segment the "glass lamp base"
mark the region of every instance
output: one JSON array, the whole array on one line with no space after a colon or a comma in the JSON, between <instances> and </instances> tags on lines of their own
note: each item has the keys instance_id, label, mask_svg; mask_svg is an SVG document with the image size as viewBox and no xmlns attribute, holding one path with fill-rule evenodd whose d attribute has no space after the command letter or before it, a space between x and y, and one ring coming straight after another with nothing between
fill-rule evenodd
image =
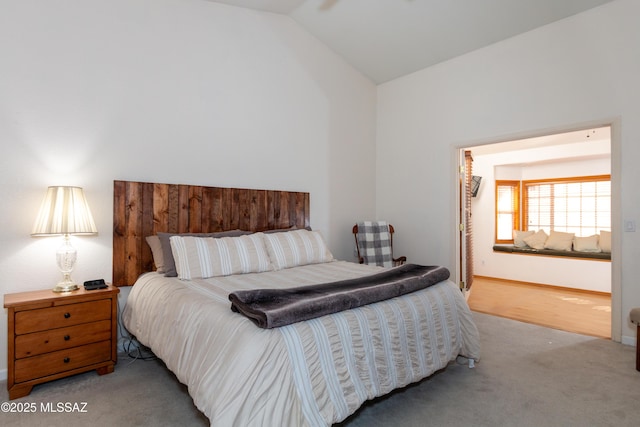
<instances>
[{"instance_id":1,"label":"glass lamp base","mask_svg":"<svg viewBox=\"0 0 640 427\"><path fill-rule=\"evenodd\" d=\"M72 281L68 275L65 275L65 278L56 285L53 289L54 292L69 292L77 290L80 287L74 282Z\"/></svg>"},{"instance_id":2,"label":"glass lamp base","mask_svg":"<svg viewBox=\"0 0 640 427\"><path fill-rule=\"evenodd\" d=\"M69 292L74 291L79 289L78 285L74 283L58 283L53 289L54 292Z\"/></svg>"},{"instance_id":3,"label":"glass lamp base","mask_svg":"<svg viewBox=\"0 0 640 427\"><path fill-rule=\"evenodd\" d=\"M56 253L56 258L58 266L64 278L53 288L53 292L70 292L79 289L78 285L71 279L71 273L77 260L77 252L70 243L70 236L65 233L63 244Z\"/></svg>"}]
</instances>

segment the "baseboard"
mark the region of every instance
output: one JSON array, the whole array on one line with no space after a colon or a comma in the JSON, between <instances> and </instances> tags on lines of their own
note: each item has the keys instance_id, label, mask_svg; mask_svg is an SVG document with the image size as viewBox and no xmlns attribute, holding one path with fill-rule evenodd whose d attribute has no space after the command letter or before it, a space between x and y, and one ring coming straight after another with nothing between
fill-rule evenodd
<instances>
[{"instance_id":1,"label":"baseboard","mask_svg":"<svg viewBox=\"0 0 640 427\"><path fill-rule=\"evenodd\" d=\"M528 285L532 286L541 287L560 290L565 291L571 291L585 293L589 294L607 296L611 296L610 292L597 291L593 290L588 290L576 288L560 286L530 282L525 281L508 279L477 275L474 275L474 278L496 281L507 283Z\"/></svg>"},{"instance_id":2,"label":"baseboard","mask_svg":"<svg viewBox=\"0 0 640 427\"><path fill-rule=\"evenodd\" d=\"M637 344L637 337L633 336L625 336L623 335L621 339L621 343L625 345L636 346Z\"/></svg>"},{"instance_id":3,"label":"baseboard","mask_svg":"<svg viewBox=\"0 0 640 427\"><path fill-rule=\"evenodd\" d=\"M8 379L8 371L7 369L3 369L1 370L0 371L0 381L4 381Z\"/></svg>"}]
</instances>

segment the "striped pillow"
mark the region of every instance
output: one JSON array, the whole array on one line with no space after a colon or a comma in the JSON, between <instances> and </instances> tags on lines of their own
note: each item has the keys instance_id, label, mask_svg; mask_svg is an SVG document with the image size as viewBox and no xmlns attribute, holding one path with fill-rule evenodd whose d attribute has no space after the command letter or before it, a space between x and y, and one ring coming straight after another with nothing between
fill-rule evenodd
<instances>
[{"instance_id":1,"label":"striped pillow","mask_svg":"<svg viewBox=\"0 0 640 427\"><path fill-rule=\"evenodd\" d=\"M269 234L264 234L265 245L273 266L275 270L310 264L329 262L333 260L333 257L326 245L320 233L303 229L293 231Z\"/></svg>"},{"instance_id":2,"label":"striped pillow","mask_svg":"<svg viewBox=\"0 0 640 427\"><path fill-rule=\"evenodd\" d=\"M202 238L190 236L171 236L170 242L173 255L176 262L178 277L183 280L187 280L247 273L254 273L272 270L270 260L265 248L262 232L249 235L234 237L210 238Z\"/></svg>"}]
</instances>

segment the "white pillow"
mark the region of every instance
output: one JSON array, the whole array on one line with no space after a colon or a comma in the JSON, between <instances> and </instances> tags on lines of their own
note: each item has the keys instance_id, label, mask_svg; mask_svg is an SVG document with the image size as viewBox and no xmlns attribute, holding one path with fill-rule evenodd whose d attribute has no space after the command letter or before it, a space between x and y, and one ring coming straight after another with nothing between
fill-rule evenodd
<instances>
[{"instance_id":1,"label":"white pillow","mask_svg":"<svg viewBox=\"0 0 640 427\"><path fill-rule=\"evenodd\" d=\"M513 234L514 244L515 247L524 248L528 247L527 243L524 240L524 238L528 237L536 233L532 230L525 231L517 230L513 230Z\"/></svg>"},{"instance_id":2,"label":"white pillow","mask_svg":"<svg viewBox=\"0 0 640 427\"><path fill-rule=\"evenodd\" d=\"M548 237L544 230L540 230L529 236L523 239L526 244L532 248L537 249L544 249L544 244Z\"/></svg>"},{"instance_id":3,"label":"white pillow","mask_svg":"<svg viewBox=\"0 0 640 427\"><path fill-rule=\"evenodd\" d=\"M544 249L550 249L564 251L572 251L572 245L575 235L574 233L559 232L555 231L551 231L549 236L544 244Z\"/></svg>"},{"instance_id":4,"label":"white pillow","mask_svg":"<svg viewBox=\"0 0 640 427\"><path fill-rule=\"evenodd\" d=\"M603 252L611 253L611 247L612 243L611 238L611 233L610 231L606 231L600 230L599 244L602 251Z\"/></svg>"},{"instance_id":5,"label":"white pillow","mask_svg":"<svg viewBox=\"0 0 640 427\"><path fill-rule=\"evenodd\" d=\"M298 230L278 233L263 234L266 248L273 267L276 270L310 264L329 262L333 260L333 256L327 247L320 233L303 229Z\"/></svg>"},{"instance_id":6,"label":"white pillow","mask_svg":"<svg viewBox=\"0 0 640 427\"><path fill-rule=\"evenodd\" d=\"M263 232L238 237L206 238L190 236L170 236L171 249L175 260L178 278L185 280L223 276L234 274L255 273L272 270L271 263L264 245Z\"/></svg>"},{"instance_id":7,"label":"white pillow","mask_svg":"<svg viewBox=\"0 0 640 427\"><path fill-rule=\"evenodd\" d=\"M593 235L586 237L579 237L577 235L574 239L573 246L574 250L580 252L601 252L601 249L599 245L599 235Z\"/></svg>"}]
</instances>

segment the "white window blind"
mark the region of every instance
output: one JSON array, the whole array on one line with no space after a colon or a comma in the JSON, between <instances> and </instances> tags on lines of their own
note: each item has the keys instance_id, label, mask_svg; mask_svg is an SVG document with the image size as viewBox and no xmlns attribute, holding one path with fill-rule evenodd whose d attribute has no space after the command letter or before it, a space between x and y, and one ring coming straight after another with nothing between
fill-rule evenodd
<instances>
[{"instance_id":1,"label":"white window blind","mask_svg":"<svg viewBox=\"0 0 640 427\"><path fill-rule=\"evenodd\" d=\"M544 229L548 234L551 230L573 233L577 236L589 236L598 233L602 230L611 231L611 191L610 176L603 176L574 178L559 180L523 181L524 217L525 229L532 230Z\"/></svg>"}]
</instances>

